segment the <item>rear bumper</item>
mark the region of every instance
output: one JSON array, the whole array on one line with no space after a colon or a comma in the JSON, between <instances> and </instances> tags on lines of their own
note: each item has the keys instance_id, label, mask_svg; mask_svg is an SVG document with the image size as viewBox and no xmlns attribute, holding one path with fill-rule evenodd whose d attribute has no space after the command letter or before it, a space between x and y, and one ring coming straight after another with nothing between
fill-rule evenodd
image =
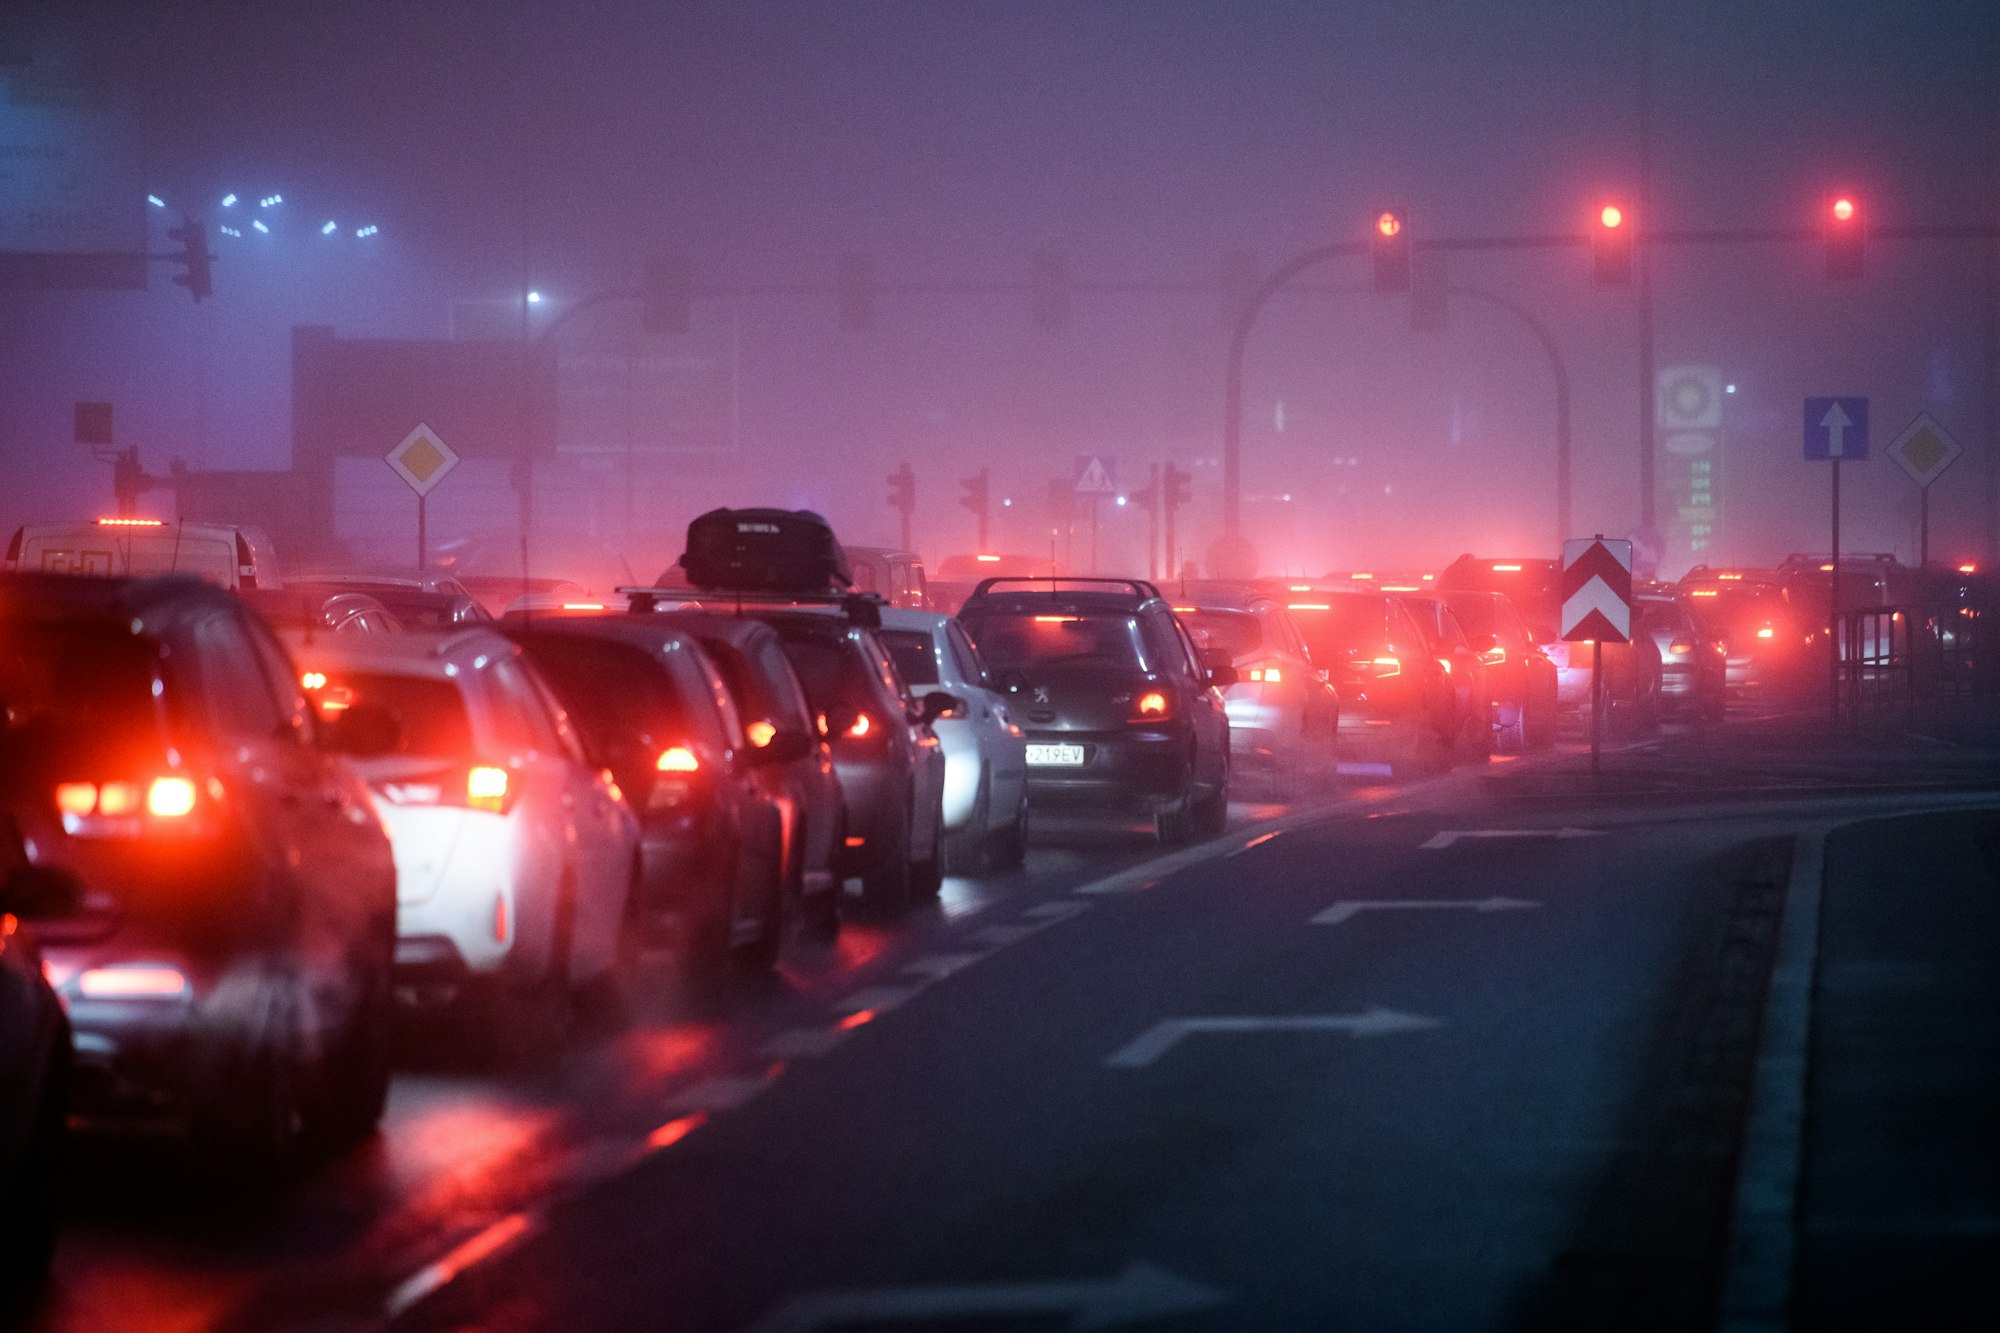
<instances>
[{"instance_id":1,"label":"rear bumper","mask_svg":"<svg viewBox=\"0 0 2000 1333\"><path fill-rule=\"evenodd\" d=\"M1187 737L1179 732L1134 730L1125 732L1028 732L1028 745L1061 744L1082 746L1085 762L1074 766L1028 764L1027 783L1031 803L1044 806L1098 805L1153 811L1174 805L1184 797L1189 779L1189 751Z\"/></svg>"}]
</instances>

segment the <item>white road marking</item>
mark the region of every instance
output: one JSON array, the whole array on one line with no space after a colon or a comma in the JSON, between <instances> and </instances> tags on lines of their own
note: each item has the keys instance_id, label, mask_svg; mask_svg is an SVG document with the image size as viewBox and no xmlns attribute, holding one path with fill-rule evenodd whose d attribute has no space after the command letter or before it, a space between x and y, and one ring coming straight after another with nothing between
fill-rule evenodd
<instances>
[{"instance_id":1,"label":"white road marking","mask_svg":"<svg viewBox=\"0 0 2000 1333\"><path fill-rule=\"evenodd\" d=\"M760 1048L760 1055L773 1059L814 1058L826 1055L853 1036L852 1029L826 1028L798 1028L784 1031L775 1035Z\"/></svg>"},{"instance_id":2,"label":"white road marking","mask_svg":"<svg viewBox=\"0 0 2000 1333\"><path fill-rule=\"evenodd\" d=\"M1308 1015L1175 1018L1160 1022L1106 1058L1107 1067L1140 1068L1152 1064L1187 1036L1200 1033L1233 1034L1268 1032L1342 1032L1355 1037L1390 1035L1433 1029L1443 1025L1441 1020L1376 1008L1357 1015Z\"/></svg>"},{"instance_id":3,"label":"white road marking","mask_svg":"<svg viewBox=\"0 0 2000 1333\"><path fill-rule=\"evenodd\" d=\"M888 1012L902 1005L922 992L924 985L873 986L853 993L835 1002L834 1011L844 1015L868 1011L878 1014Z\"/></svg>"},{"instance_id":4,"label":"white road marking","mask_svg":"<svg viewBox=\"0 0 2000 1333\"><path fill-rule=\"evenodd\" d=\"M752 1325L747 1333L813 1333L826 1328L865 1323L898 1322L927 1324L1014 1315L1069 1315L1072 1329L1099 1329L1150 1322L1170 1316L1225 1305L1226 1294L1143 1263L1133 1263L1114 1279L1099 1281L1058 1281L891 1287L813 1293L789 1300Z\"/></svg>"},{"instance_id":5,"label":"white road marking","mask_svg":"<svg viewBox=\"0 0 2000 1333\"><path fill-rule=\"evenodd\" d=\"M1570 827L1556 829L1519 829L1453 830L1441 831L1420 845L1423 850L1439 850L1447 848L1464 839L1569 839L1604 836L1601 830Z\"/></svg>"},{"instance_id":6,"label":"white road marking","mask_svg":"<svg viewBox=\"0 0 2000 1333\"><path fill-rule=\"evenodd\" d=\"M1090 904L1064 901L1047 901L1028 909L1022 914L1026 918L1038 918L1056 921L1069 919L1088 910Z\"/></svg>"},{"instance_id":7,"label":"white road marking","mask_svg":"<svg viewBox=\"0 0 2000 1333\"><path fill-rule=\"evenodd\" d=\"M736 1109L746 1104L767 1089L772 1081L767 1077L742 1077L722 1076L708 1079L689 1086L668 1098L664 1105L669 1113L678 1115L693 1112L718 1112Z\"/></svg>"},{"instance_id":8,"label":"white road marking","mask_svg":"<svg viewBox=\"0 0 2000 1333\"><path fill-rule=\"evenodd\" d=\"M925 955L914 960L903 969L906 974L928 977L935 980L950 976L987 956L983 953L958 953L948 954Z\"/></svg>"},{"instance_id":9,"label":"white road marking","mask_svg":"<svg viewBox=\"0 0 2000 1333\"><path fill-rule=\"evenodd\" d=\"M1310 918L1310 924L1334 926L1342 924L1365 910L1468 910L1484 913L1539 908L1542 903L1498 896L1479 900L1353 900L1337 902Z\"/></svg>"},{"instance_id":10,"label":"white road marking","mask_svg":"<svg viewBox=\"0 0 2000 1333\"><path fill-rule=\"evenodd\" d=\"M452 1281L465 1270L517 1245L540 1229L540 1219L532 1213L517 1212L497 1221L455 1247L442 1258L420 1270L395 1288L385 1303L385 1313L393 1320Z\"/></svg>"}]
</instances>

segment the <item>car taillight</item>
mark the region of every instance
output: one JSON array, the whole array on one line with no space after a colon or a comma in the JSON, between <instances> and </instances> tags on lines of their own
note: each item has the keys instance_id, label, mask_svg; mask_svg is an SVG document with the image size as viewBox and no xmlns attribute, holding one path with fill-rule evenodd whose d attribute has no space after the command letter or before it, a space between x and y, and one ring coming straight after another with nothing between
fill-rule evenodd
<instances>
[{"instance_id":1,"label":"car taillight","mask_svg":"<svg viewBox=\"0 0 2000 1333\"><path fill-rule=\"evenodd\" d=\"M1163 691L1147 691L1139 696L1134 703L1133 720L1146 721L1156 721L1165 719L1171 712L1170 700Z\"/></svg>"},{"instance_id":2,"label":"car taillight","mask_svg":"<svg viewBox=\"0 0 2000 1333\"><path fill-rule=\"evenodd\" d=\"M1497 644L1477 654L1479 662L1489 666L1497 666L1505 663L1507 659L1506 649L1502 646Z\"/></svg>"},{"instance_id":3,"label":"car taillight","mask_svg":"<svg viewBox=\"0 0 2000 1333\"><path fill-rule=\"evenodd\" d=\"M700 760L687 745L674 745L662 751L656 762L656 768L658 772L683 774L697 772L700 767Z\"/></svg>"},{"instance_id":4,"label":"car taillight","mask_svg":"<svg viewBox=\"0 0 2000 1333\"><path fill-rule=\"evenodd\" d=\"M74 781L58 783L53 796L67 833L136 836L147 831L191 831L201 822L193 818L199 811L201 791L191 778L173 773L142 782L118 780L103 782ZM212 780L207 784L211 797L220 797L220 785Z\"/></svg>"},{"instance_id":5,"label":"car taillight","mask_svg":"<svg viewBox=\"0 0 2000 1333\"><path fill-rule=\"evenodd\" d=\"M1402 670L1402 664L1399 657L1392 655L1383 655L1371 659L1365 658L1352 660L1349 667L1361 674L1384 678L1400 675Z\"/></svg>"},{"instance_id":6,"label":"car taillight","mask_svg":"<svg viewBox=\"0 0 2000 1333\"><path fill-rule=\"evenodd\" d=\"M1759 639L1769 640L1775 638L1775 631L1773 627L1766 626L1757 630L1756 635Z\"/></svg>"},{"instance_id":7,"label":"car taillight","mask_svg":"<svg viewBox=\"0 0 2000 1333\"><path fill-rule=\"evenodd\" d=\"M1275 666L1253 667L1248 670L1246 679L1254 683L1266 683L1273 684L1282 682L1283 677L1282 668Z\"/></svg>"},{"instance_id":8,"label":"car taillight","mask_svg":"<svg viewBox=\"0 0 2000 1333\"><path fill-rule=\"evenodd\" d=\"M190 994L191 986L185 974L171 966L144 964L121 964L91 968L82 972L75 980L76 991L85 999L177 999Z\"/></svg>"},{"instance_id":9,"label":"car taillight","mask_svg":"<svg viewBox=\"0 0 2000 1333\"><path fill-rule=\"evenodd\" d=\"M875 727L870 715L864 712L857 714L854 720L844 731L844 736L851 739L859 739L867 737Z\"/></svg>"},{"instance_id":10,"label":"car taillight","mask_svg":"<svg viewBox=\"0 0 2000 1333\"><path fill-rule=\"evenodd\" d=\"M1436 659L1445 674L1450 675L1452 672L1452 664L1449 658L1444 657L1440 657Z\"/></svg>"},{"instance_id":11,"label":"car taillight","mask_svg":"<svg viewBox=\"0 0 2000 1333\"><path fill-rule=\"evenodd\" d=\"M751 746L760 749L769 746L777 733L777 726L766 720L758 719L745 725L745 735Z\"/></svg>"},{"instance_id":12,"label":"car taillight","mask_svg":"<svg viewBox=\"0 0 2000 1333\"><path fill-rule=\"evenodd\" d=\"M1691 640L1683 639L1675 639L1668 646L1669 653L1679 655L1685 655L1693 651L1694 645Z\"/></svg>"},{"instance_id":13,"label":"car taillight","mask_svg":"<svg viewBox=\"0 0 2000 1333\"><path fill-rule=\"evenodd\" d=\"M508 770L499 766L481 765L469 769L466 782L466 803L469 807L495 813L504 813L509 803L510 780Z\"/></svg>"}]
</instances>

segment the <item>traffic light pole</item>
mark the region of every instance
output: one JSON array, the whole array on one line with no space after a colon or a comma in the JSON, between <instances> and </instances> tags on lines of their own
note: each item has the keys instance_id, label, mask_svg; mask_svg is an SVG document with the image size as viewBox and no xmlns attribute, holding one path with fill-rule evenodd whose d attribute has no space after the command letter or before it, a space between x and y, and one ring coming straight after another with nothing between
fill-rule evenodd
<instances>
[{"instance_id":1,"label":"traffic light pole","mask_svg":"<svg viewBox=\"0 0 2000 1333\"><path fill-rule=\"evenodd\" d=\"M1571 388L1566 363L1550 330L1524 307L1506 298L1482 289L1452 286L1446 289L1447 296L1465 296L1486 302L1514 316L1529 330L1549 359L1554 382L1556 426L1555 433L1556 543L1567 540L1572 532L1572 463Z\"/></svg>"}]
</instances>

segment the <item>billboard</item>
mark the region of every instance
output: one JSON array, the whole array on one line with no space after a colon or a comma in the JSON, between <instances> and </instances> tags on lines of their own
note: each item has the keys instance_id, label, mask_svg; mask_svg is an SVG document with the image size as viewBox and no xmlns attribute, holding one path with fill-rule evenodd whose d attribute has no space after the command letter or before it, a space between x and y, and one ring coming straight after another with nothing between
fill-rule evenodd
<instances>
[{"instance_id":1,"label":"billboard","mask_svg":"<svg viewBox=\"0 0 2000 1333\"><path fill-rule=\"evenodd\" d=\"M123 100L74 76L29 66L0 66L0 287L72 288L77 287L144 288L146 281L146 191L141 176L135 121Z\"/></svg>"}]
</instances>

